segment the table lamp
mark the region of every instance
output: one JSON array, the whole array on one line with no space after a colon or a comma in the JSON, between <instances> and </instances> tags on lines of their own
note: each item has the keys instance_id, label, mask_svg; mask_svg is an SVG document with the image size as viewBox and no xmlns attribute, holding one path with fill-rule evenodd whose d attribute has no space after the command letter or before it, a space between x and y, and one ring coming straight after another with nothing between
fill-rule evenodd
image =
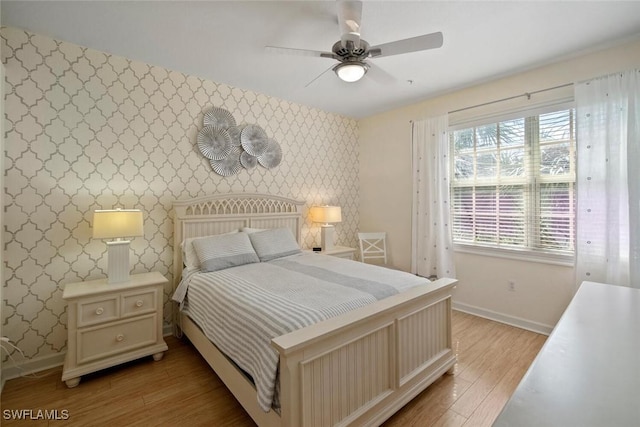
<instances>
[{"instance_id":1,"label":"table lamp","mask_svg":"<svg viewBox=\"0 0 640 427\"><path fill-rule=\"evenodd\" d=\"M323 252L333 249L334 245L334 226L330 223L337 223L341 222L341 208L338 206L330 206L327 205L323 206L313 206L310 211L311 217L313 222L324 223L321 227L321 246Z\"/></svg>"},{"instance_id":2,"label":"table lamp","mask_svg":"<svg viewBox=\"0 0 640 427\"><path fill-rule=\"evenodd\" d=\"M98 210L94 211L93 222L93 238L102 239L115 239L107 242L108 250L108 283L117 283L127 281L129 278L130 267L129 262L129 255L130 241L125 238L143 236L143 218L142 211L135 209L116 209L114 210Z\"/></svg>"}]
</instances>

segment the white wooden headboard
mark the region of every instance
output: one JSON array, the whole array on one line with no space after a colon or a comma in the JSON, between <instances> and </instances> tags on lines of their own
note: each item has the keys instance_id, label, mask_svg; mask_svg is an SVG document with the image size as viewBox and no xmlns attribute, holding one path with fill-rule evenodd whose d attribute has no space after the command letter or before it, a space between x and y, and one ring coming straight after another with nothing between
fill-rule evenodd
<instances>
[{"instance_id":1,"label":"white wooden headboard","mask_svg":"<svg viewBox=\"0 0 640 427\"><path fill-rule=\"evenodd\" d=\"M174 254L173 258L174 288L180 282L183 265L181 246L182 241L187 238L219 234L236 230L243 227L260 228L290 228L300 244L301 240L302 208L305 202L273 195L242 193L230 193L207 196L191 199L174 201L173 205L174 213Z\"/></svg>"}]
</instances>

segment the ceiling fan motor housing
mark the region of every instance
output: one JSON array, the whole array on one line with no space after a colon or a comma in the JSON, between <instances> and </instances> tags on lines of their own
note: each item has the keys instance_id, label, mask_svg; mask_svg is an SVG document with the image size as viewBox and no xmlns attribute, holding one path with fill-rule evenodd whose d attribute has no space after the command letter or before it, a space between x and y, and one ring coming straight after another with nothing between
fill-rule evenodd
<instances>
[{"instance_id":1,"label":"ceiling fan motor housing","mask_svg":"<svg viewBox=\"0 0 640 427\"><path fill-rule=\"evenodd\" d=\"M335 43L332 48L332 52L342 61L361 61L369 57L369 51L370 45L364 40L360 39L359 43L357 44L350 40L344 42L341 40Z\"/></svg>"}]
</instances>

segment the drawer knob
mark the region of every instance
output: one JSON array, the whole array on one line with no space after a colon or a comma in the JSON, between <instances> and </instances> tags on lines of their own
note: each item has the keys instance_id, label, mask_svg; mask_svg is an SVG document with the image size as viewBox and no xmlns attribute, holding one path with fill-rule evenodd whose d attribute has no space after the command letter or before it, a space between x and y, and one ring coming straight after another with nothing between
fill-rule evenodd
<instances>
[{"instance_id":1,"label":"drawer knob","mask_svg":"<svg viewBox=\"0 0 640 427\"><path fill-rule=\"evenodd\" d=\"M120 334L116 335L116 341L118 342L122 342L124 340L124 336L123 334Z\"/></svg>"},{"instance_id":2,"label":"drawer knob","mask_svg":"<svg viewBox=\"0 0 640 427\"><path fill-rule=\"evenodd\" d=\"M137 306L138 308L143 306L144 302L141 300L137 300L135 304L136 308Z\"/></svg>"},{"instance_id":3,"label":"drawer knob","mask_svg":"<svg viewBox=\"0 0 640 427\"><path fill-rule=\"evenodd\" d=\"M98 315L102 315L104 311L105 310L101 307L99 307L95 310L95 314Z\"/></svg>"}]
</instances>

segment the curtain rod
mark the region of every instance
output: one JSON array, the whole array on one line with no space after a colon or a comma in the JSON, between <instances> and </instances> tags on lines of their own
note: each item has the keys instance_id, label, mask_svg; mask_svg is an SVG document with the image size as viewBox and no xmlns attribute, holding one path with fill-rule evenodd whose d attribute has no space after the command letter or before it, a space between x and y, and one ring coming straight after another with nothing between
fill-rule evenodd
<instances>
[{"instance_id":1,"label":"curtain rod","mask_svg":"<svg viewBox=\"0 0 640 427\"><path fill-rule=\"evenodd\" d=\"M470 106L454 110L447 112L450 114L467 110L484 106L506 101L522 97L527 97L527 99L530 99L532 95L544 92L571 86L574 84L572 83L565 84L547 88L538 90L530 92L526 92L522 94L504 98Z\"/></svg>"}]
</instances>

